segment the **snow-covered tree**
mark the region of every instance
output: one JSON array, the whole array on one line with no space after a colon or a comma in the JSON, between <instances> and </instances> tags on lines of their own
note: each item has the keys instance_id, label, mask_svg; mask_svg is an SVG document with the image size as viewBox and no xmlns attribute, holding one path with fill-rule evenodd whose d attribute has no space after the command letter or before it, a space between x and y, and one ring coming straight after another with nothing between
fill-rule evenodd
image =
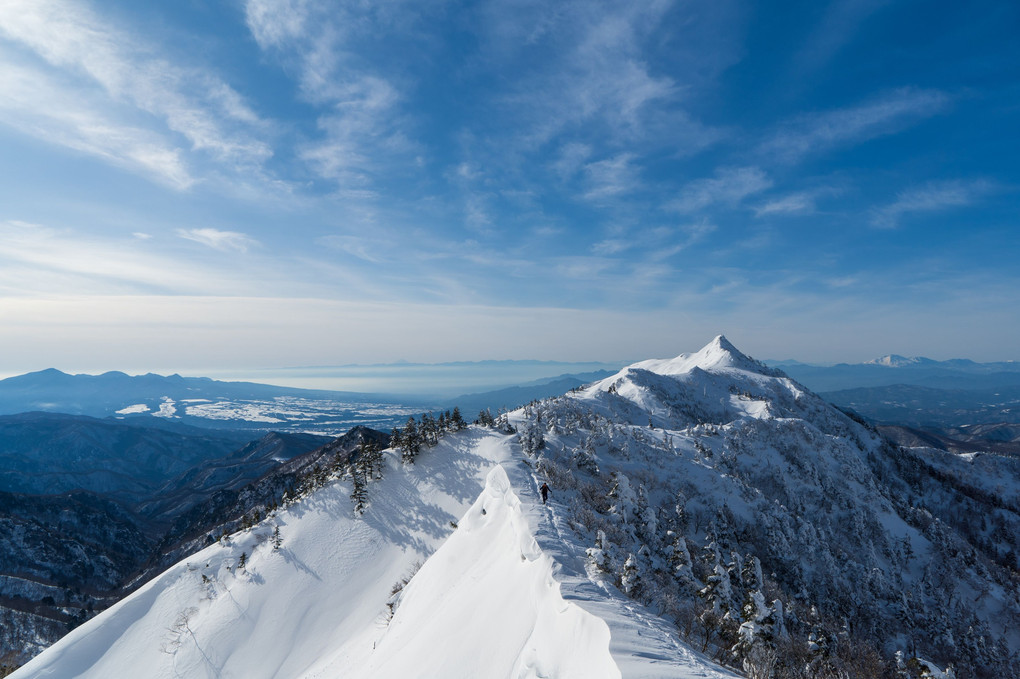
<instances>
[{"instance_id":1,"label":"snow-covered tree","mask_svg":"<svg viewBox=\"0 0 1020 679\"><path fill-rule=\"evenodd\" d=\"M622 590L628 595L634 598L639 598L643 592L644 588L644 583L642 575L642 570L639 559L633 554L629 554L627 559L623 567L620 578Z\"/></svg>"}]
</instances>

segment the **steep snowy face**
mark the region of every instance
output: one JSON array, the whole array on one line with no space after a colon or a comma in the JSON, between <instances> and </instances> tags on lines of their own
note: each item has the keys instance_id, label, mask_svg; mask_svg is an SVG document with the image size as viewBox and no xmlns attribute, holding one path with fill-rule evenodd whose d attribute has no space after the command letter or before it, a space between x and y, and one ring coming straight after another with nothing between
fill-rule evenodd
<instances>
[{"instance_id":1,"label":"steep snowy face","mask_svg":"<svg viewBox=\"0 0 1020 679\"><path fill-rule=\"evenodd\" d=\"M368 483L368 507L361 517L353 511L351 478L340 477L271 515L261 524L230 536L177 564L122 601L76 629L19 670L14 677L221 677L230 676L302 678L326 657L365 658L386 627L387 605L392 587L410 572L415 561L424 561L453 531L452 525L478 495L492 466L512 458L509 438L477 428L441 442L415 465L402 465L398 457L388 453L382 479ZM464 625L475 618L465 612Z\"/></svg>"}]
</instances>

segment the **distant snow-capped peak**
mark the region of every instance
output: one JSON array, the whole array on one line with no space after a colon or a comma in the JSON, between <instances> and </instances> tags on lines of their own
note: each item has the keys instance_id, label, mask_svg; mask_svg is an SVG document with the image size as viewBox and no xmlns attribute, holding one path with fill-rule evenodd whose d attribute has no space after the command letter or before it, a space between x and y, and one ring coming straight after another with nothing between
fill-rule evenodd
<instances>
[{"instance_id":1,"label":"distant snow-capped peak","mask_svg":"<svg viewBox=\"0 0 1020 679\"><path fill-rule=\"evenodd\" d=\"M865 362L866 365L877 365L887 367L901 367L914 366L934 362L929 359L922 357L906 357L894 354L890 354L882 357Z\"/></svg>"}]
</instances>

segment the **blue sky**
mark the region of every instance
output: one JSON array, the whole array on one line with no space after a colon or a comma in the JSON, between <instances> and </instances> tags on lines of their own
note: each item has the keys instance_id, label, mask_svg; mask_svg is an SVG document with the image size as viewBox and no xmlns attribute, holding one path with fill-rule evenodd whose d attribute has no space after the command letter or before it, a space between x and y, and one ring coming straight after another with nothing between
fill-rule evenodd
<instances>
[{"instance_id":1,"label":"blue sky","mask_svg":"<svg viewBox=\"0 0 1020 679\"><path fill-rule=\"evenodd\" d=\"M989 360L1017 359L1020 324L1020 162L1020 6L1009 1L967 3L861 0L797 3L532 1L445 2L274 0L127 2L7 0L0 7L0 371L9 374L52 366L76 372L112 369L186 372L358 363L500 359L619 361L694 351L721 332L754 357L856 362L889 353Z\"/></svg>"}]
</instances>

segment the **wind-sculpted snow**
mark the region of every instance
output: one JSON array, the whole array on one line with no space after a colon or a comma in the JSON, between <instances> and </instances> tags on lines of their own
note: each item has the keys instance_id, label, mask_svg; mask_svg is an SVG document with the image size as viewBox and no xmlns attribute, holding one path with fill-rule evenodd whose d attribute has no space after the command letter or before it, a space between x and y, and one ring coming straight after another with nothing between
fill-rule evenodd
<instances>
[{"instance_id":1,"label":"wind-sculpted snow","mask_svg":"<svg viewBox=\"0 0 1020 679\"><path fill-rule=\"evenodd\" d=\"M237 533L175 566L126 599L75 630L13 675L19 677L219 677L223 676L300 677L325 656L368 651L384 629L390 588L418 561L423 560L452 532L451 525L477 496L492 465L509 456L509 442L481 431L472 431L437 446L419 466L402 466L390 456L384 480L373 483L370 506L362 518L353 516L349 482L334 482L281 511L255 528ZM271 535L279 525L282 545L275 550Z\"/></svg>"},{"instance_id":2,"label":"wind-sculpted snow","mask_svg":"<svg viewBox=\"0 0 1020 679\"><path fill-rule=\"evenodd\" d=\"M459 527L446 543L429 559L401 593L391 622L364 663L351 664L349 658L338 658L310 676L376 679L416 677L526 678L551 677L586 679L615 679L622 676L609 652L610 630L604 621L562 598L555 576L555 562L538 547L505 471L499 465L489 473L485 489L459 522Z\"/></svg>"}]
</instances>

